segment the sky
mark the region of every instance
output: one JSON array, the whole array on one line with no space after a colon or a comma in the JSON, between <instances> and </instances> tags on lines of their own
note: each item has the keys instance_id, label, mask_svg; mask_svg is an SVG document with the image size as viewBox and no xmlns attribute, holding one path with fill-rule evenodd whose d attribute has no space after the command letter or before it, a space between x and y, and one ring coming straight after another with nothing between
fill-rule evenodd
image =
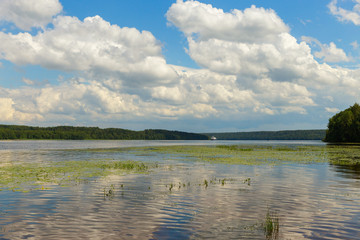
<instances>
[{"instance_id":1,"label":"sky","mask_svg":"<svg viewBox=\"0 0 360 240\"><path fill-rule=\"evenodd\" d=\"M360 0L205 0L201 1L163 0L134 0L130 1L108 0L0 0L0 124L10 124L40 126L55 126L59 125L113 127L137 130L153 128L194 132L265 131L305 129L326 129L329 117L360 101Z\"/></svg>"}]
</instances>

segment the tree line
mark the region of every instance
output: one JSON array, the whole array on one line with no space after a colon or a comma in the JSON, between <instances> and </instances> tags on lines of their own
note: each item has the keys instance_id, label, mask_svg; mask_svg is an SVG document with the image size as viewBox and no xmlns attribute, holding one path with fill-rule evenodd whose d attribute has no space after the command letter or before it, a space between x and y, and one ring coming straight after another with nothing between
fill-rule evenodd
<instances>
[{"instance_id":1,"label":"tree line","mask_svg":"<svg viewBox=\"0 0 360 240\"><path fill-rule=\"evenodd\" d=\"M66 140L209 140L206 135L176 131L172 131L157 129L148 129L141 131L135 131L118 128L109 128L103 129L96 127L78 127L68 126L46 127L38 127L14 125L0 125L0 139L8 140L15 139L22 139L26 140L31 139L43 139Z\"/></svg>"},{"instance_id":2,"label":"tree line","mask_svg":"<svg viewBox=\"0 0 360 240\"><path fill-rule=\"evenodd\" d=\"M265 131L243 132L238 132L216 133L206 133L207 136L215 136L219 140L323 140L327 131L326 130L296 130L274 131Z\"/></svg>"},{"instance_id":3,"label":"tree line","mask_svg":"<svg viewBox=\"0 0 360 240\"><path fill-rule=\"evenodd\" d=\"M325 139L326 142L336 142L341 143L345 142L356 143L360 142L360 105L356 103L354 105L336 114L331 118L329 119L328 128Z\"/></svg>"}]
</instances>

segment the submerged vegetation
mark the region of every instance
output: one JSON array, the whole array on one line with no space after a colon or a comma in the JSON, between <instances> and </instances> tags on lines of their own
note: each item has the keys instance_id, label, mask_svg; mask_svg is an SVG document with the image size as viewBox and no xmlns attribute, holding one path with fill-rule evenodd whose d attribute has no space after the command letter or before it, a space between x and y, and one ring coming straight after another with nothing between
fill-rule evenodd
<instances>
[{"instance_id":1,"label":"submerged vegetation","mask_svg":"<svg viewBox=\"0 0 360 240\"><path fill-rule=\"evenodd\" d=\"M150 168L157 167L157 164L147 164L140 162L128 161L82 160L80 161L68 161L49 163L44 167L42 163L20 163L16 164L10 163L3 163L0 169L0 188L24 191L38 189L43 189L46 187L50 187L53 185L59 185L63 186L84 183L95 177L104 177L115 174L136 173L147 173Z\"/></svg>"},{"instance_id":2,"label":"submerged vegetation","mask_svg":"<svg viewBox=\"0 0 360 240\"><path fill-rule=\"evenodd\" d=\"M356 145L348 145L344 146L332 145L310 146L260 145L262 146L250 145L230 145L208 146L173 146L145 147L121 149L100 149L78 150L75 151L87 151L92 153L115 152L120 152L126 154L128 158L135 157L157 156L166 160L197 161L203 161L218 164L257 165L268 164L272 165L294 163L300 164L315 163L327 163L338 166L346 166L350 169L360 169L360 146ZM157 168L159 164L152 162L142 162L130 160L68 160L42 163L42 162L33 163L0 161L0 190L5 189L25 191L29 190L50 188L55 185L65 186L88 182L95 178L130 173L148 173L150 169ZM214 184L224 186L230 179L222 178L224 179L205 179L199 184L206 188ZM171 191L175 188L182 188L190 185L190 183L175 184L173 183L166 186ZM251 185L251 179L247 178L242 180L244 184ZM171 163L163 169L173 170ZM106 194L111 195L113 190L108 190Z\"/></svg>"},{"instance_id":3,"label":"submerged vegetation","mask_svg":"<svg viewBox=\"0 0 360 240\"><path fill-rule=\"evenodd\" d=\"M186 160L196 160L205 161L213 163L236 164L247 165L274 164L297 162L305 163L322 162L327 162L326 152L324 147L308 146L296 146L292 147L286 146L272 146L238 145L220 145L218 146L171 146L161 147L143 148L142 151L149 151L161 153Z\"/></svg>"},{"instance_id":4,"label":"submerged vegetation","mask_svg":"<svg viewBox=\"0 0 360 240\"><path fill-rule=\"evenodd\" d=\"M269 164L273 165L291 163L301 163L305 164L312 163L328 163L340 165L360 165L360 146L356 145L341 146L335 145L311 146L304 146L268 145L221 145L217 146L172 146L143 148L139 148L138 151L151 152L155 152L165 154L170 158L189 160L204 161L214 163L248 165L254 165Z\"/></svg>"}]
</instances>

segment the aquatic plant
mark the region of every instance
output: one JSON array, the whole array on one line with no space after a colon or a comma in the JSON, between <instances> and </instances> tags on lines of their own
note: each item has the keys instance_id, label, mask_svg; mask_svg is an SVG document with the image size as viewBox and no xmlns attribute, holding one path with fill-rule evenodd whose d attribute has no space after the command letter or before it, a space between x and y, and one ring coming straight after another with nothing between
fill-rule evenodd
<instances>
[{"instance_id":1,"label":"aquatic plant","mask_svg":"<svg viewBox=\"0 0 360 240\"><path fill-rule=\"evenodd\" d=\"M153 147L150 149L138 148L138 151L150 151L165 155L169 159L193 160L198 161L205 161L213 163L235 164L248 165L273 164L296 163L328 162L326 148L325 146L295 146L291 147L287 146L279 146L229 145L231 146L223 145L218 146L171 146Z\"/></svg>"},{"instance_id":2,"label":"aquatic plant","mask_svg":"<svg viewBox=\"0 0 360 240\"><path fill-rule=\"evenodd\" d=\"M328 145L326 148L327 153L330 164L336 165L351 166L360 165L360 146L358 145Z\"/></svg>"},{"instance_id":3,"label":"aquatic plant","mask_svg":"<svg viewBox=\"0 0 360 240\"><path fill-rule=\"evenodd\" d=\"M249 148L245 147L245 148L240 145L217 145L216 147L218 148L225 149L233 151L253 151L253 148Z\"/></svg>"},{"instance_id":4,"label":"aquatic plant","mask_svg":"<svg viewBox=\"0 0 360 240\"><path fill-rule=\"evenodd\" d=\"M221 182L222 186L226 185L225 184L225 180L227 179L222 179ZM219 181L220 183L220 180Z\"/></svg>"},{"instance_id":5,"label":"aquatic plant","mask_svg":"<svg viewBox=\"0 0 360 240\"><path fill-rule=\"evenodd\" d=\"M269 209L268 209L263 226L265 236L267 240L274 240L279 238L279 227L280 229L279 219L278 215L275 213L271 213Z\"/></svg>"},{"instance_id":6,"label":"aquatic plant","mask_svg":"<svg viewBox=\"0 0 360 240\"><path fill-rule=\"evenodd\" d=\"M252 179L248 178L244 180L243 183L248 185L249 186L250 186L250 182L251 180Z\"/></svg>"},{"instance_id":7,"label":"aquatic plant","mask_svg":"<svg viewBox=\"0 0 360 240\"><path fill-rule=\"evenodd\" d=\"M204 183L205 188L209 187L208 186L208 182L205 178Z\"/></svg>"},{"instance_id":8,"label":"aquatic plant","mask_svg":"<svg viewBox=\"0 0 360 240\"><path fill-rule=\"evenodd\" d=\"M104 199L112 199L114 197L115 191L115 187L112 183L111 186L110 186L108 191L106 188L106 186L103 191L104 193Z\"/></svg>"},{"instance_id":9,"label":"aquatic plant","mask_svg":"<svg viewBox=\"0 0 360 240\"><path fill-rule=\"evenodd\" d=\"M3 165L0 169L0 188L21 191L36 190L40 188L36 186L45 186L59 185L63 186L84 183L88 182L91 179L99 177L104 177L115 174L138 173L147 173L149 168L156 167L155 165L134 161L124 161L84 160L79 161L48 162L46 166L42 163L32 163L10 164Z\"/></svg>"}]
</instances>

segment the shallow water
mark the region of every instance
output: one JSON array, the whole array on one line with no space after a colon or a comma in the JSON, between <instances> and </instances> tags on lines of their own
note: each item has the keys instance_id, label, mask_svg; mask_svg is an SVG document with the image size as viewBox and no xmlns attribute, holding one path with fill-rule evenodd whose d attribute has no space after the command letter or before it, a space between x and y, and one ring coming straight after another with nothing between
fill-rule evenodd
<instances>
[{"instance_id":1,"label":"shallow water","mask_svg":"<svg viewBox=\"0 0 360 240\"><path fill-rule=\"evenodd\" d=\"M90 151L85 148L114 148L125 145L131 147L131 143L118 143L106 141L89 141L87 147L83 142L61 141L57 143L50 141L16 141L0 143L4 150L0 150L1 162L42 162L91 159L130 159L146 162L157 162L160 167L152 169L149 174L129 174L108 176L66 187L53 185L47 189L27 192L15 192L5 189L0 192L0 239L196 239L266 239L264 224L267 212L275 213L279 220L279 239L360 239L360 173L357 169L325 163L246 166L242 165L216 164L188 160L159 153L139 154L123 151ZM156 141L140 142L145 146L155 146ZM180 144L174 142L160 144ZM306 144L290 142L289 144ZM269 142L263 144L275 144Z\"/></svg>"}]
</instances>

